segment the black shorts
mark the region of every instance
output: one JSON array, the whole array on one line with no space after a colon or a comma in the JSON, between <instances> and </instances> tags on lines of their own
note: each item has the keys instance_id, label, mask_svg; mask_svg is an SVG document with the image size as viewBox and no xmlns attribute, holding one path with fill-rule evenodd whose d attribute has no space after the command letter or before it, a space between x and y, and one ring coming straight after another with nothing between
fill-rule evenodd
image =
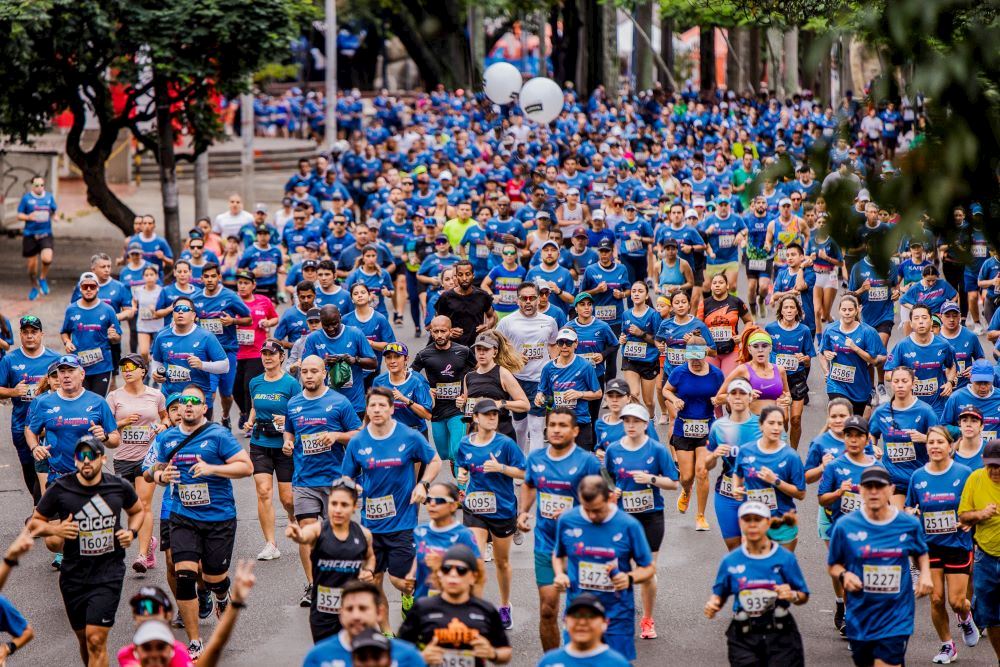
<instances>
[{"instance_id":1,"label":"black shorts","mask_svg":"<svg viewBox=\"0 0 1000 667\"><path fill-rule=\"evenodd\" d=\"M200 562L204 574L211 576L226 574L230 566L236 535L237 519L232 519L215 522L198 521L184 517L173 515L170 520L170 540L174 562Z\"/></svg>"},{"instance_id":2,"label":"black shorts","mask_svg":"<svg viewBox=\"0 0 1000 667\"><path fill-rule=\"evenodd\" d=\"M86 626L113 627L116 616L122 591L122 581L103 583L95 583L88 581L72 581L61 575L59 582L59 586L65 608L71 627L75 631L84 630Z\"/></svg>"},{"instance_id":3,"label":"black shorts","mask_svg":"<svg viewBox=\"0 0 1000 667\"><path fill-rule=\"evenodd\" d=\"M54 238L52 234L44 235L27 235L22 237L22 257L27 258L39 255L43 249L54 249Z\"/></svg>"},{"instance_id":4,"label":"black shorts","mask_svg":"<svg viewBox=\"0 0 1000 667\"><path fill-rule=\"evenodd\" d=\"M649 362L638 360L624 359L620 370L635 372L644 380L655 380L659 375L661 368L657 360Z\"/></svg>"},{"instance_id":5,"label":"black shorts","mask_svg":"<svg viewBox=\"0 0 1000 667\"><path fill-rule=\"evenodd\" d=\"M170 540L170 521L169 517L164 517L160 519L159 530L159 550L165 552L171 549Z\"/></svg>"},{"instance_id":6,"label":"black shorts","mask_svg":"<svg viewBox=\"0 0 1000 667\"><path fill-rule=\"evenodd\" d=\"M762 277L767 278L771 277L773 270L773 258L766 259L765 269L749 269L749 259L745 254L743 257L743 262L747 278L758 279Z\"/></svg>"},{"instance_id":7,"label":"black shorts","mask_svg":"<svg viewBox=\"0 0 1000 667\"><path fill-rule=\"evenodd\" d=\"M790 394L793 401L805 400L808 396L809 391L808 380L808 372L800 372L787 376Z\"/></svg>"},{"instance_id":8,"label":"black shorts","mask_svg":"<svg viewBox=\"0 0 1000 667\"><path fill-rule=\"evenodd\" d=\"M943 569L946 574L972 574L973 552L962 548L939 546L928 544L928 550L931 569Z\"/></svg>"},{"instance_id":9,"label":"black shorts","mask_svg":"<svg viewBox=\"0 0 1000 667\"><path fill-rule=\"evenodd\" d=\"M873 327L877 332L881 334L885 334L891 336L892 331L894 327L894 321L883 321Z\"/></svg>"},{"instance_id":10,"label":"black shorts","mask_svg":"<svg viewBox=\"0 0 1000 667\"><path fill-rule=\"evenodd\" d=\"M119 369L122 353L121 339L117 342L109 342L111 354L113 370L111 372L112 376L117 376L119 373Z\"/></svg>"},{"instance_id":11,"label":"black shorts","mask_svg":"<svg viewBox=\"0 0 1000 667\"><path fill-rule=\"evenodd\" d=\"M655 511L630 514L641 524L651 551L657 552L662 544L665 532L665 519L663 510Z\"/></svg>"},{"instance_id":12,"label":"black shorts","mask_svg":"<svg viewBox=\"0 0 1000 667\"><path fill-rule=\"evenodd\" d=\"M592 423L578 423L579 432L575 442L577 446L587 451L593 451L596 441Z\"/></svg>"},{"instance_id":13,"label":"black shorts","mask_svg":"<svg viewBox=\"0 0 1000 667\"><path fill-rule=\"evenodd\" d=\"M249 449L254 475L261 474L269 476L276 474L278 483L291 483L295 463L293 457L285 455L280 447L266 447L250 444Z\"/></svg>"},{"instance_id":14,"label":"black shorts","mask_svg":"<svg viewBox=\"0 0 1000 667\"><path fill-rule=\"evenodd\" d=\"M322 640L337 634L342 628L339 614L324 613L311 608L309 619L310 630L314 644Z\"/></svg>"},{"instance_id":15,"label":"black shorts","mask_svg":"<svg viewBox=\"0 0 1000 667\"><path fill-rule=\"evenodd\" d=\"M869 405L870 400L860 401L854 401L842 394L832 393L828 393L828 400L831 401L836 398L842 398L851 403L853 415L862 416Z\"/></svg>"},{"instance_id":16,"label":"black shorts","mask_svg":"<svg viewBox=\"0 0 1000 667\"><path fill-rule=\"evenodd\" d=\"M143 459L132 461L115 459L113 462L114 471L116 475L125 479L135 486L136 478L142 475L142 469Z\"/></svg>"},{"instance_id":17,"label":"black shorts","mask_svg":"<svg viewBox=\"0 0 1000 667\"><path fill-rule=\"evenodd\" d=\"M493 536L499 538L505 538L513 536L517 531L517 518L501 519L492 518L486 515L473 513L467 510L463 510L463 525L470 528L479 528L487 530Z\"/></svg>"},{"instance_id":18,"label":"black shorts","mask_svg":"<svg viewBox=\"0 0 1000 667\"><path fill-rule=\"evenodd\" d=\"M704 279L705 267L706 266L702 265L696 268L693 268L693 282L694 286L700 286L704 284Z\"/></svg>"},{"instance_id":19,"label":"black shorts","mask_svg":"<svg viewBox=\"0 0 1000 667\"><path fill-rule=\"evenodd\" d=\"M857 667L870 667L874 664L876 659L892 665L900 665L904 664L909 636L894 636L868 641L850 639L849 643L853 661Z\"/></svg>"},{"instance_id":20,"label":"black shorts","mask_svg":"<svg viewBox=\"0 0 1000 667\"><path fill-rule=\"evenodd\" d=\"M790 615L786 617L786 629L782 631L744 633L738 630L736 621L731 622L726 632L728 657L730 667L756 667L760 665L780 665L784 667L803 667L805 663L802 639L794 620Z\"/></svg>"},{"instance_id":21,"label":"black shorts","mask_svg":"<svg viewBox=\"0 0 1000 667\"><path fill-rule=\"evenodd\" d=\"M263 295L269 298L272 302L276 301L277 297L277 293L278 289L277 284L273 285L263 286L257 286L254 291L256 295L257 294Z\"/></svg>"},{"instance_id":22,"label":"black shorts","mask_svg":"<svg viewBox=\"0 0 1000 667\"><path fill-rule=\"evenodd\" d=\"M372 534L372 547L376 558L375 573L388 572L392 577L405 578L409 572L415 556L415 551L412 529L393 532Z\"/></svg>"},{"instance_id":23,"label":"black shorts","mask_svg":"<svg viewBox=\"0 0 1000 667\"><path fill-rule=\"evenodd\" d=\"M670 439L670 444L678 451L695 452L698 448L707 446L708 437L689 437L672 435Z\"/></svg>"}]
</instances>

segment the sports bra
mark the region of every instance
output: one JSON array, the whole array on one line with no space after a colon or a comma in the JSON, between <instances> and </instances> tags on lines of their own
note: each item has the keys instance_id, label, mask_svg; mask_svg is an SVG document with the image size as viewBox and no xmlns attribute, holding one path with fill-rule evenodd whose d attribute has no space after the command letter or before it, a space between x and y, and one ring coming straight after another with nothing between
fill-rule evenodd
<instances>
[{"instance_id":1,"label":"sports bra","mask_svg":"<svg viewBox=\"0 0 1000 667\"><path fill-rule=\"evenodd\" d=\"M747 362L746 367L751 387L759 392L758 400L775 400L779 398L785 390L777 367L772 365L774 372L773 377L769 378L761 377L755 373L751 364Z\"/></svg>"}]
</instances>

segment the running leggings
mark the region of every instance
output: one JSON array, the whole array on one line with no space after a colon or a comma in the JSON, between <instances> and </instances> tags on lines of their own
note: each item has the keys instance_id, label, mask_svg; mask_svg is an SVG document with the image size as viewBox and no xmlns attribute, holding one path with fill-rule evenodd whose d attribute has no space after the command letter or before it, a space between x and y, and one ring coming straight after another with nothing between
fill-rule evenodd
<instances>
[{"instance_id":1,"label":"running leggings","mask_svg":"<svg viewBox=\"0 0 1000 667\"><path fill-rule=\"evenodd\" d=\"M105 398L109 390L112 372L107 372L98 374L86 375L84 379L83 385L85 389L93 392Z\"/></svg>"},{"instance_id":2,"label":"running leggings","mask_svg":"<svg viewBox=\"0 0 1000 667\"><path fill-rule=\"evenodd\" d=\"M407 294L411 318L416 328L421 328L421 316L419 294L424 291L424 285L417 280L416 272L407 269L405 275Z\"/></svg>"},{"instance_id":3,"label":"running leggings","mask_svg":"<svg viewBox=\"0 0 1000 667\"><path fill-rule=\"evenodd\" d=\"M964 284L964 275L965 269L964 265L954 262L942 262L943 273L946 280L955 289L959 296L959 301L961 316L964 320L968 313L968 294L965 289Z\"/></svg>"},{"instance_id":4,"label":"running leggings","mask_svg":"<svg viewBox=\"0 0 1000 667\"><path fill-rule=\"evenodd\" d=\"M240 411L241 421L246 419L249 414L252 404L249 388L250 381L264 372L261 358L241 359L237 361L236 374L233 391L235 401Z\"/></svg>"}]
</instances>

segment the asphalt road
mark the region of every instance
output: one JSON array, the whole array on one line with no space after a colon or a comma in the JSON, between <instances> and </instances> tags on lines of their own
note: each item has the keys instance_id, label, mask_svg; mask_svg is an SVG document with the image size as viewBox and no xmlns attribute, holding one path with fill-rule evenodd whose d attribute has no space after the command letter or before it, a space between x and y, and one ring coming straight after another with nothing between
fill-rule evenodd
<instances>
[{"instance_id":1,"label":"asphalt road","mask_svg":"<svg viewBox=\"0 0 1000 667\"><path fill-rule=\"evenodd\" d=\"M728 610L710 622L701 612L725 549L717 529L702 533L694 532L694 509L681 516L674 506L675 492L668 492L666 536L658 564L659 592L655 614L659 639L639 642L637 665L661 666L673 655L689 665L726 665L725 631L729 616ZM223 664L247 666L297 665L311 646L307 610L297 606L304 580L293 543L281 537L278 545L284 554L280 560L256 564L257 584L224 656ZM58 574L49 567L50 557L40 540L12 575L4 592L27 617L37 638L8 663L57 666L79 664L76 642L65 618L57 586ZM825 549L815 530L816 502L813 489L800 507L801 535L797 555L813 595L808 604L795 610L809 665L850 665L848 645L837 636L832 621L834 602L829 579L825 572ZM537 600L533 574L531 537L514 550L513 628L509 633L516 665L533 665L542 654L537 635ZM31 509L30 496L23 490L9 433L9 407L0 407L0 499L5 511L0 512L0 546L13 540ZM253 558L262 546L252 479L243 479L235 483L239 514L239 528L234 558ZM916 606L916 631L908 649L911 664L929 663L939 645L930 623L929 602L921 599ZM56 282L52 295L29 306L49 327L46 338L51 347L59 341L55 332L69 296L69 280ZM825 399L818 370L811 376L812 405L805 409L802 457L810 437L823 428ZM127 606L123 604L109 639L112 654L129 641L132 630ZM962 665L996 665L987 641L973 649L959 647ZM123 602L143 583L165 584L162 565L141 578L130 572L126 577ZM0 287L8 317L29 309L27 302L13 302L13 291ZM394 627L399 623L399 595L387 585ZM397 335L413 349L412 324L396 328ZM209 636L215 623L214 617L202 624L203 636ZM495 581L487 586L487 597L496 600ZM279 507L279 534L285 527ZM709 507L708 520L714 524L714 514Z\"/></svg>"}]
</instances>

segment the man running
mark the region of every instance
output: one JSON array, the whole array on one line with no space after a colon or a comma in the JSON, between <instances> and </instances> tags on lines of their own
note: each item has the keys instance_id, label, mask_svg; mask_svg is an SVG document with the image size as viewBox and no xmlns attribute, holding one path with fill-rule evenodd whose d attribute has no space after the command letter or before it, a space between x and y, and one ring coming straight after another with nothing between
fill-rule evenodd
<instances>
[{"instance_id":1,"label":"man running","mask_svg":"<svg viewBox=\"0 0 1000 667\"><path fill-rule=\"evenodd\" d=\"M137 312L132 303L133 298L131 289L119 281L111 277L112 267L112 260L106 253L98 253L91 257L91 270L98 279L98 298L113 309L119 323L133 318ZM110 344L112 368L110 386L111 390L116 387L115 378L118 372L122 351L122 344L120 338ZM75 288L70 302L75 302L83 296L79 285Z\"/></svg>"},{"instance_id":2,"label":"man running","mask_svg":"<svg viewBox=\"0 0 1000 667\"><path fill-rule=\"evenodd\" d=\"M213 376L227 373L231 363L217 337L195 324L195 312L192 300L187 297L178 297L171 306L172 324L159 332L153 342L150 353L152 361L152 376L155 381L162 383L161 389L166 396L180 391L189 384L193 384L200 388L206 397L213 397Z\"/></svg>"},{"instance_id":3,"label":"man running","mask_svg":"<svg viewBox=\"0 0 1000 667\"><path fill-rule=\"evenodd\" d=\"M331 383L332 387L350 401L359 418L363 417L365 410L365 392L363 382L363 371L375 371L378 363L374 351L361 329L343 324L340 311L337 306L325 305L320 309L321 329L308 334L303 349L303 358L316 355L323 359L328 368L338 364L347 364L350 377L346 377L339 384ZM332 368L331 373L336 374Z\"/></svg>"},{"instance_id":4,"label":"man running","mask_svg":"<svg viewBox=\"0 0 1000 667\"><path fill-rule=\"evenodd\" d=\"M598 663L604 667L628 667L631 663L604 642L604 637L609 624L604 606L595 595L588 593L580 593L567 607L565 614L566 633L569 637L569 642L565 647L549 650L538 663L538 667L584 667Z\"/></svg>"},{"instance_id":5,"label":"man running","mask_svg":"<svg viewBox=\"0 0 1000 667\"><path fill-rule=\"evenodd\" d=\"M60 333L66 353L76 355L85 371L84 387L104 397L108 392L112 374L117 370L113 365L111 346L120 341L122 331L118 316L113 307L101 301L99 297L99 283L97 275L92 272L85 272L80 277L78 284L81 296L67 308Z\"/></svg>"},{"instance_id":6,"label":"man running","mask_svg":"<svg viewBox=\"0 0 1000 667\"><path fill-rule=\"evenodd\" d=\"M578 335L574 329L566 328L558 331L556 338L557 355L543 367L534 398L535 407L544 407L548 405L559 406L564 405L574 409L580 431L576 441L577 445L590 451L594 449L595 442L594 431L589 409L589 401L600 401L603 395L593 364L588 360L576 354ZM531 442L533 449L541 448L544 442Z\"/></svg>"},{"instance_id":7,"label":"man running","mask_svg":"<svg viewBox=\"0 0 1000 667\"><path fill-rule=\"evenodd\" d=\"M52 219L57 211L57 205L52 194L45 191L45 178L36 175L31 182L31 190L23 195L17 209L17 219L24 222L22 248L22 255L27 261L27 272L32 285L28 298L33 301L41 294L49 295L50 289L46 279L53 260L54 242L52 227Z\"/></svg>"},{"instance_id":8,"label":"man running","mask_svg":"<svg viewBox=\"0 0 1000 667\"><path fill-rule=\"evenodd\" d=\"M75 472L52 482L33 513L29 526L32 534L46 538L46 544L50 549L65 554L60 571L59 587L70 625L78 640L81 659L90 667L108 666L107 638L116 616L125 574L125 551L136 537L144 515L142 504L132 486L117 476L104 474L102 468L106 463L104 443L98 437L86 436L77 441L73 449ZM120 516L123 509L128 517L127 527L122 527Z\"/></svg>"},{"instance_id":9,"label":"man running","mask_svg":"<svg viewBox=\"0 0 1000 667\"><path fill-rule=\"evenodd\" d=\"M449 317L452 323L452 339L468 348L474 342L477 334L496 325L496 315L493 309L493 298L491 294L474 285L474 268L467 259L455 263L455 271L457 284L454 289L443 291L435 306L435 314Z\"/></svg>"}]
</instances>

